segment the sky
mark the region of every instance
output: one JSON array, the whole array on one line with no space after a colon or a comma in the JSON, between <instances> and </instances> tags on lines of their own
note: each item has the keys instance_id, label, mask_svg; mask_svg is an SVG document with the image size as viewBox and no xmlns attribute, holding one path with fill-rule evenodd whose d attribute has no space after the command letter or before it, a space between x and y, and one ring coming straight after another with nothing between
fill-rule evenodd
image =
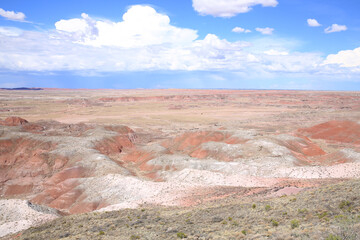
<instances>
[{"instance_id":1,"label":"sky","mask_svg":"<svg viewBox=\"0 0 360 240\"><path fill-rule=\"evenodd\" d=\"M101 1L87 0L63 0L59 1L37 0L5 0L0 2L0 88L26 87L77 88L112 88L121 89L144 88L201 88L333 90L360 91L360 0L171 0L150 0L146 1L130 0L105 0Z\"/></svg>"}]
</instances>

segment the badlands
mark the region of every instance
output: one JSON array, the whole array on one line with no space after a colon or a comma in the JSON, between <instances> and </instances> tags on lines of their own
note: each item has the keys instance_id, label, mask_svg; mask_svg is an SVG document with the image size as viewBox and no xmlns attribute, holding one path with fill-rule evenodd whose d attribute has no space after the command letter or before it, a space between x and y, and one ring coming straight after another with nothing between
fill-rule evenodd
<instances>
[{"instance_id":1,"label":"badlands","mask_svg":"<svg viewBox=\"0 0 360 240\"><path fill-rule=\"evenodd\" d=\"M5 239L255 239L360 239L360 92L250 90L183 90L179 89L149 90L89 90L43 89L39 90L0 90L0 238Z\"/></svg>"}]
</instances>

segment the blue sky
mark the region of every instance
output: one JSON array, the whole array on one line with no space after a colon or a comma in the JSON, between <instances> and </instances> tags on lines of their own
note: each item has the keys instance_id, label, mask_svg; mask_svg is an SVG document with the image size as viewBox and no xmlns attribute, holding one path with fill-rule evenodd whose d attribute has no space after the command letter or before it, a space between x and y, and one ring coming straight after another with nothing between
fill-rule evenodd
<instances>
[{"instance_id":1,"label":"blue sky","mask_svg":"<svg viewBox=\"0 0 360 240\"><path fill-rule=\"evenodd\" d=\"M14 0L0 2L0 87L21 87L102 88L222 88L251 89L298 89L321 90L360 90L360 2L356 0L191 0L177 1L159 0L139 1L135 0L115 1L67 0L57 1L35 0Z\"/></svg>"}]
</instances>

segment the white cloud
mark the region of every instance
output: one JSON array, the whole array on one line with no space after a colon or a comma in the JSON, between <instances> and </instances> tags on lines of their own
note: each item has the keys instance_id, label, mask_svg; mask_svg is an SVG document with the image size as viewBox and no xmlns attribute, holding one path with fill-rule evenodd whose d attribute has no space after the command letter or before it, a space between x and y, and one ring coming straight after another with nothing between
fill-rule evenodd
<instances>
[{"instance_id":1,"label":"white cloud","mask_svg":"<svg viewBox=\"0 0 360 240\"><path fill-rule=\"evenodd\" d=\"M24 21L26 17L24 13L21 12L7 11L1 8L0 9L0 16L1 16L9 20L16 21Z\"/></svg>"},{"instance_id":2,"label":"white cloud","mask_svg":"<svg viewBox=\"0 0 360 240\"><path fill-rule=\"evenodd\" d=\"M23 31L20 29L12 27L1 27L0 25L0 34L5 36L12 37L17 37L21 35Z\"/></svg>"},{"instance_id":3,"label":"white cloud","mask_svg":"<svg viewBox=\"0 0 360 240\"><path fill-rule=\"evenodd\" d=\"M101 47L102 46L114 46L127 48L134 47L141 47L150 45L169 44L188 44L197 38L197 31L189 29L176 27L171 25L169 17L159 13L150 6L134 5L123 16L123 21L119 22L114 22L103 20L95 20L91 18L86 14L81 14L82 18L78 18L66 20L62 20L55 23L56 29L61 33L69 37L72 41L86 45Z\"/></svg>"},{"instance_id":4,"label":"white cloud","mask_svg":"<svg viewBox=\"0 0 360 240\"><path fill-rule=\"evenodd\" d=\"M282 55L282 56L289 55L289 53L285 51L280 51L272 49L269 50L263 52L265 53L265 54L273 56Z\"/></svg>"},{"instance_id":5,"label":"white cloud","mask_svg":"<svg viewBox=\"0 0 360 240\"><path fill-rule=\"evenodd\" d=\"M265 28L256 28L255 30L261 33L262 34L267 35L271 35L273 33L274 29L275 28L271 28L267 27Z\"/></svg>"},{"instance_id":6,"label":"white cloud","mask_svg":"<svg viewBox=\"0 0 360 240\"><path fill-rule=\"evenodd\" d=\"M232 32L239 33L250 33L251 31L252 30L241 28L243 27L236 27L232 29Z\"/></svg>"},{"instance_id":7,"label":"white cloud","mask_svg":"<svg viewBox=\"0 0 360 240\"><path fill-rule=\"evenodd\" d=\"M347 50L341 51L336 54L332 54L328 55L323 64L327 65L328 64L337 64L341 66L342 67L350 67L348 68L355 67L360 67L360 47L353 50Z\"/></svg>"},{"instance_id":8,"label":"white cloud","mask_svg":"<svg viewBox=\"0 0 360 240\"><path fill-rule=\"evenodd\" d=\"M330 26L323 31L326 33L331 33L336 32L345 31L347 30L347 26L345 25L332 24L332 26Z\"/></svg>"},{"instance_id":9,"label":"white cloud","mask_svg":"<svg viewBox=\"0 0 360 240\"><path fill-rule=\"evenodd\" d=\"M307 19L308 26L313 27L318 27L322 25L315 19Z\"/></svg>"},{"instance_id":10,"label":"white cloud","mask_svg":"<svg viewBox=\"0 0 360 240\"><path fill-rule=\"evenodd\" d=\"M277 0L193 0L193 8L202 15L211 15L215 17L232 17L240 13L245 13L251 11L253 6L260 5L264 7L273 7L277 6L278 2Z\"/></svg>"},{"instance_id":11,"label":"white cloud","mask_svg":"<svg viewBox=\"0 0 360 240\"><path fill-rule=\"evenodd\" d=\"M247 77L267 78L287 74L300 77L307 76L316 76L320 74L332 76L344 74L344 70L340 66L359 66L358 48L346 55L348 60L339 60L344 58L342 52L338 53L337 59L330 54L326 60L319 53L295 52L300 43L293 39L284 39L272 36L263 36L253 39L249 42L239 41L231 42L209 33L204 39L198 39L195 30L181 28L172 26L166 15L157 13L154 9L138 8L140 15L135 14L134 8L130 8L121 22L112 22L108 20L95 20L82 13L82 18L58 21L56 25L57 30L41 31L28 31L15 28L8 28L0 27L0 71L29 71L36 72L69 71L79 74L100 74L108 72L137 71L159 70L164 71L178 70L187 71L233 71ZM141 24L132 23L131 17L139 17L143 23L152 22L152 26L148 25L149 31L145 30ZM120 35L118 27L122 30Z\"/></svg>"}]
</instances>

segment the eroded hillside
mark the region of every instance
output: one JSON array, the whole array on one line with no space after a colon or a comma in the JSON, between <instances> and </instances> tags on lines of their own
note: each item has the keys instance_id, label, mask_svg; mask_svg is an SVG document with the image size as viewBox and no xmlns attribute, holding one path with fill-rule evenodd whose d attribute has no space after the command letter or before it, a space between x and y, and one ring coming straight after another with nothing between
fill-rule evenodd
<instances>
[{"instance_id":1,"label":"eroded hillside","mask_svg":"<svg viewBox=\"0 0 360 240\"><path fill-rule=\"evenodd\" d=\"M1 106L3 118L0 123L0 193L3 200L1 207L7 213L1 216L0 221L3 236L62 216L97 211L103 212L129 208L144 208L153 213L154 206L185 207L177 210L163 208L159 211L174 216L171 212L180 214L194 208L200 211L203 206L219 206L223 203L237 205L267 199L279 209L282 195L305 194L322 186L340 186L336 183L360 178L360 127L359 118L360 96L356 93L275 91L167 90L150 92L146 90L94 92L90 91L47 90L39 93L1 92ZM216 227L213 234L207 234L204 239L219 236L224 233ZM168 230L158 236L170 239L174 231ZM254 221L259 212L253 209L249 221ZM20 205L28 214L15 214ZM233 232L230 236L234 238L248 236ZM356 207L349 217L353 218L359 212ZM230 226L230 220L222 216L226 226ZM200 235L187 231L187 235L195 237ZM263 232L257 229L249 231L254 234ZM67 237L74 237L75 232L71 231ZM141 236L145 239L157 239L153 237ZM267 222L261 220L260 225L265 226ZM96 219L95 215L79 215L86 216ZM23 201L15 205L16 198ZM342 192L345 201L347 192ZM134 213L140 210L124 211ZM13 211L14 218L9 217ZM200 223L199 228L205 230ZM316 215L312 214L309 221Z\"/></svg>"}]
</instances>

